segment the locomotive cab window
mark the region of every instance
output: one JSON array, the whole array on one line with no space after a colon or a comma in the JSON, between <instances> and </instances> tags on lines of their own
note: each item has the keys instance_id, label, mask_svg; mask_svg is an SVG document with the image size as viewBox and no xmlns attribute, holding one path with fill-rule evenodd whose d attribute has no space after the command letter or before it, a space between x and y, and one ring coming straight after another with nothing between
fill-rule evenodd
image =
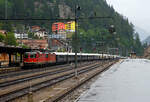
<instances>
[{"instance_id":1,"label":"locomotive cab window","mask_svg":"<svg viewBox=\"0 0 150 102\"><path fill-rule=\"evenodd\" d=\"M28 54L26 52L24 55L24 58L28 58Z\"/></svg>"},{"instance_id":2,"label":"locomotive cab window","mask_svg":"<svg viewBox=\"0 0 150 102\"><path fill-rule=\"evenodd\" d=\"M36 58L36 54L30 54L30 58Z\"/></svg>"}]
</instances>

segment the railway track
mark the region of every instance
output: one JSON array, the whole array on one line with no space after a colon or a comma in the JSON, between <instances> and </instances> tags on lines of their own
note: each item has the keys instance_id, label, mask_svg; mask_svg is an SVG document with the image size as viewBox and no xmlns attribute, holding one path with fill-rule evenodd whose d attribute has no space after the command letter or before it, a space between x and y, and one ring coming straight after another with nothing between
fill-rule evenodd
<instances>
[{"instance_id":1,"label":"railway track","mask_svg":"<svg viewBox=\"0 0 150 102\"><path fill-rule=\"evenodd\" d=\"M26 77L18 78L14 80L7 81L0 83L0 89L6 87L7 87L11 85L18 84L23 82L32 80L36 79L41 78L52 75L57 74L71 70L75 67L73 66L68 66L66 67L65 65L64 67L60 69L60 67L57 68L59 69L53 70L48 71L48 69L45 73L45 69L42 74L41 72L34 75L28 76ZM81 67L86 65L90 65L92 63L85 63L80 66ZM36 71L34 73L38 71L36 69ZM32 71L31 73L33 73Z\"/></svg>"},{"instance_id":2,"label":"railway track","mask_svg":"<svg viewBox=\"0 0 150 102\"><path fill-rule=\"evenodd\" d=\"M50 71L56 69L61 69L69 67L73 67L74 66L74 62L72 65L68 64L55 66L43 68L33 69L29 70L25 70L14 72L9 73L0 75L0 84L4 82L7 82L15 77L19 76L19 79L21 75L22 77L24 75L26 77L30 74L41 72L45 73L46 71ZM87 62L81 63L81 65L94 63L96 61L92 62ZM15 81L17 79L16 77Z\"/></svg>"},{"instance_id":3,"label":"railway track","mask_svg":"<svg viewBox=\"0 0 150 102\"><path fill-rule=\"evenodd\" d=\"M18 76L19 75L31 73L36 72L47 70L51 69L64 67L69 65L70 64L66 64L64 65L60 65L54 66L43 68L37 68L33 69L32 67L32 69L20 70L13 72L5 73L0 75L0 78L4 78Z\"/></svg>"},{"instance_id":4,"label":"railway track","mask_svg":"<svg viewBox=\"0 0 150 102\"><path fill-rule=\"evenodd\" d=\"M109 69L113 64L117 62L117 60L115 61L113 61L109 63L104 66L103 67L103 68L97 70L92 72L93 71L89 72L91 74L87 74L89 75L85 78L83 78L85 79L78 82L78 83L71 86L69 86L71 87L65 90L60 94L54 97L49 97L43 100L42 102L65 102L64 96L66 98L67 95L68 95L67 99L68 97L69 98L71 99L70 101L72 101L74 100L71 98L75 97L76 97L76 95L72 97L70 98L70 97L70 95L71 93L77 91L75 90L79 88L83 85L88 83L85 82L87 82L96 76L105 71ZM69 102L69 101L68 99L67 100L68 102ZM82 77L82 76L83 75L79 76ZM78 94L80 94L79 92Z\"/></svg>"},{"instance_id":5,"label":"railway track","mask_svg":"<svg viewBox=\"0 0 150 102\"><path fill-rule=\"evenodd\" d=\"M2 74L12 72L20 71L22 69L19 67L0 67L0 74Z\"/></svg>"},{"instance_id":6,"label":"railway track","mask_svg":"<svg viewBox=\"0 0 150 102\"><path fill-rule=\"evenodd\" d=\"M26 82L30 80L35 80L35 79L47 76L49 76L57 74L57 75L56 77L49 79L50 80L41 81L32 85L32 90L30 85L29 85L25 87L18 89L8 92L4 92L3 90L4 93L1 92L0 95L0 102L3 101L1 102L9 101L18 97L22 96L26 94L28 94L29 90L34 91L36 91L42 88L55 84L61 81L65 80L74 76L74 71L70 69L72 69L73 68L68 69L70 68L63 70L60 71L60 70L56 72L46 73L40 76L35 76L30 78L22 79L20 81L20 79L17 81L13 81L6 83L2 83L0 84L1 86L0 88L3 89L8 89L8 91L11 85L11 87L16 84L18 85L20 83ZM78 74L80 74L86 72L95 68L99 67L99 64L95 64L93 65L89 65L88 67L80 68L78 70ZM68 73L64 73L67 71L68 71ZM60 74L61 72L61 75L58 75L59 73ZM86 65L87 67L87 64ZM62 74L63 73L65 74Z\"/></svg>"}]
</instances>

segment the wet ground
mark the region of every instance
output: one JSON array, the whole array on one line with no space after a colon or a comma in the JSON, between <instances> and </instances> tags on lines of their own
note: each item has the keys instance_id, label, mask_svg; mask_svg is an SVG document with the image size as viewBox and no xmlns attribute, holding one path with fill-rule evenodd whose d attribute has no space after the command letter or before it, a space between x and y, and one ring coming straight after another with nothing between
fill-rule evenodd
<instances>
[{"instance_id":1,"label":"wet ground","mask_svg":"<svg viewBox=\"0 0 150 102\"><path fill-rule=\"evenodd\" d=\"M82 95L80 97L76 102L150 102L150 60L142 59L127 59L123 61L123 62L115 64L114 66L107 71L100 75L100 76L96 82L91 85L91 88Z\"/></svg>"}]
</instances>

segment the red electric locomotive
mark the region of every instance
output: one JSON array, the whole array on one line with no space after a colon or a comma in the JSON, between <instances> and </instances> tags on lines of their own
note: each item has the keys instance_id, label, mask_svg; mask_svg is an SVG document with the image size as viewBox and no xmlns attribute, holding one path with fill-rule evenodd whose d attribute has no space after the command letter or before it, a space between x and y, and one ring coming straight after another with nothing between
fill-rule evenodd
<instances>
[{"instance_id":1,"label":"red electric locomotive","mask_svg":"<svg viewBox=\"0 0 150 102\"><path fill-rule=\"evenodd\" d=\"M41 66L50 64L55 63L56 63L56 55L52 53L46 52L35 51L33 52L26 52L24 55L24 60L23 58L24 62L24 66Z\"/></svg>"}]
</instances>

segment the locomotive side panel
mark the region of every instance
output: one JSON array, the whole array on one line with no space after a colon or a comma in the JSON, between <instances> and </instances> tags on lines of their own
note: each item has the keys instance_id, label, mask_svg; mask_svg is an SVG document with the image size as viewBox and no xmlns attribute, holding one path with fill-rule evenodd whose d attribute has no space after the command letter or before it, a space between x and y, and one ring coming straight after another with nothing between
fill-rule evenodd
<instances>
[{"instance_id":1,"label":"locomotive side panel","mask_svg":"<svg viewBox=\"0 0 150 102\"><path fill-rule=\"evenodd\" d=\"M52 63L56 63L56 55L54 54L50 54L50 61L48 62Z\"/></svg>"}]
</instances>

